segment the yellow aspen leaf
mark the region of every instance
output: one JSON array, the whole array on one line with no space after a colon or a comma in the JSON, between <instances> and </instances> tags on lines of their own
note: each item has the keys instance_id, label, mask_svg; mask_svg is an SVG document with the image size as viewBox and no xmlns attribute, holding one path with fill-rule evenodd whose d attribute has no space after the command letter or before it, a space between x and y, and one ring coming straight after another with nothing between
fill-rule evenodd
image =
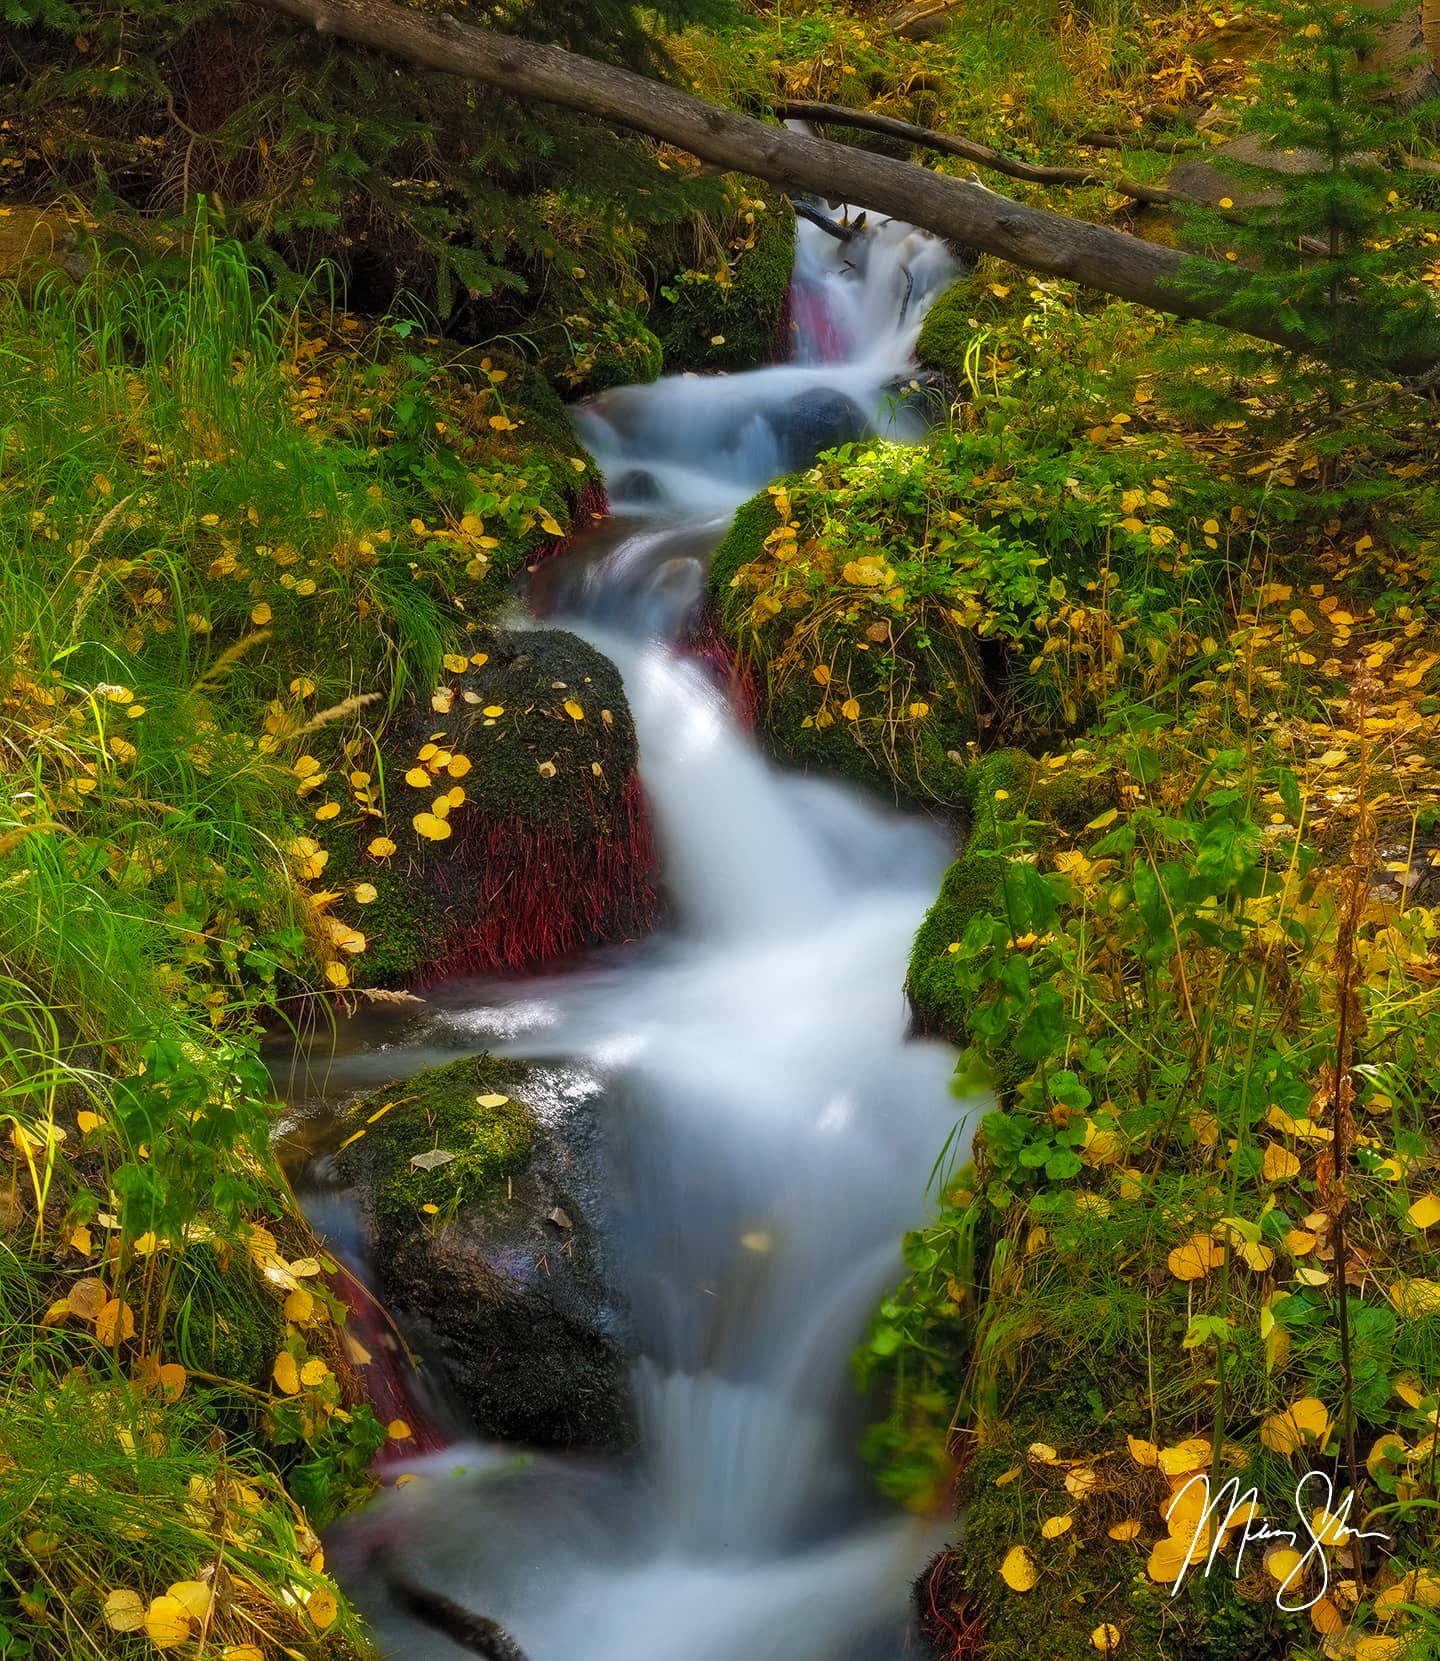
<instances>
[{"instance_id":1,"label":"yellow aspen leaf","mask_svg":"<svg viewBox=\"0 0 1440 1661\"><path fill-rule=\"evenodd\" d=\"M184 1391L188 1376L185 1368L180 1363L163 1363L158 1369L157 1380L166 1399L170 1401L177 1400Z\"/></svg>"},{"instance_id":2,"label":"yellow aspen leaf","mask_svg":"<svg viewBox=\"0 0 1440 1661\"><path fill-rule=\"evenodd\" d=\"M1157 1466L1159 1451L1158 1446L1154 1442L1127 1435L1127 1443L1130 1453L1136 1464L1144 1468Z\"/></svg>"},{"instance_id":3,"label":"yellow aspen leaf","mask_svg":"<svg viewBox=\"0 0 1440 1661\"><path fill-rule=\"evenodd\" d=\"M1115 1654L1121 1642L1121 1634L1119 1628L1112 1623L1102 1623L1093 1630L1090 1640L1093 1648L1103 1655L1108 1656Z\"/></svg>"},{"instance_id":4,"label":"yellow aspen leaf","mask_svg":"<svg viewBox=\"0 0 1440 1661\"><path fill-rule=\"evenodd\" d=\"M319 806L316 810L314 816L317 821L325 822L338 816L340 812L340 803L333 801L327 801Z\"/></svg>"},{"instance_id":5,"label":"yellow aspen leaf","mask_svg":"<svg viewBox=\"0 0 1440 1661\"><path fill-rule=\"evenodd\" d=\"M320 1275L322 1271L322 1266L318 1258L311 1256L306 1256L291 1262L288 1266L290 1273L298 1278L311 1278Z\"/></svg>"},{"instance_id":6,"label":"yellow aspen leaf","mask_svg":"<svg viewBox=\"0 0 1440 1661\"><path fill-rule=\"evenodd\" d=\"M223 1646L220 1653L221 1661L266 1661L263 1653L258 1647L247 1644L233 1644Z\"/></svg>"},{"instance_id":7,"label":"yellow aspen leaf","mask_svg":"<svg viewBox=\"0 0 1440 1661\"><path fill-rule=\"evenodd\" d=\"M380 836L371 840L367 847L367 851L372 857L383 858L393 855L396 851L396 844L388 836Z\"/></svg>"},{"instance_id":8,"label":"yellow aspen leaf","mask_svg":"<svg viewBox=\"0 0 1440 1661\"><path fill-rule=\"evenodd\" d=\"M273 614L272 609L268 602L260 602L252 608L250 615L251 621L258 626L263 626L271 622Z\"/></svg>"},{"instance_id":9,"label":"yellow aspen leaf","mask_svg":"<svg viewBox=\"0 0 1440 1661\"><path fill-rule=\"evenodd\" d=\"M406 772L405 777L405 782L415 788L424 788L429 787L432 781L430 773L423 767L417 765Z\"/></svg>"},{"instance_id":10,"label":"yellow aspen leaf","mask_svg":"<svg viewBox=\"0 0 1440 1661\"><path fill-rule=\"evenodd\" d=\"M387 1426L387 1436L393 1440L404 1440L410 1438L412 1434L411 1427L403 1420L398 1418L389 1422Z\"/></svg>"},{"instance_id":11,"label":"yellow aspen leaf","mask_svg":"<svg viewBox=\"0 0 1440 1661\"><path fill-rule=\"evenodd\" d=\"M1238 1248L1240 1256L1251 1269L1257 1272L1268 1270L1274 1262L1275 1254L1273 1249L1265 1245L1249 1241L1243 1241Z\"/></svg>"},{"instance_id":12,"label":"yellow aspen leaf","mask_svg":"<svg viewBox=\"0 0 1440 1661\"><path fill-rule=\"evenodd\" d=\"M195 1621L203 1622L208 1618L213 1601L212 1589L201 1581L188 1580L175 1583L167 1587L167 1595L180 1603Z\"/></svg>"},{"instance_id":13,"label":"yellow aspen leaf","mask_svg":"<svg viewBox=\"0 0 1440 1661\"><path fill-rule=\"evenodd\" d=\"M832 677L830 668L824 664L817 664L812 671L813 678L819 685L824 686L830 683Z\"/></svg>"},{"instance_id":14,"label":"yellow aspen leaf","mask_svg":"<svg viewBox=\"0 0 1440 1661\"><path fill-rule=\"evenodd\" d=\"M448 794L435 798L432 802L432 813L437 819L444 820L448 819L451 807L450 798Z\"/></svg>"},{"instance_id":15,"label":"yellow aspen leaf","mask_svg":"<svg viewBox=\"0 0 1440 1661\"><path fill-rule=\"evenodd\" d=\"M118 1632L136 1631L144 1624L146 1605L139 1593L126 1589L115 1589L107 1595L102 1606L106 1621L110 1628Z\"/></svg>"},{"instance_id":16,"label":"yellow aspen leaf","mask_svg":"<svg viewBox=\"0 0 1440 1661\"><path fill-rule=\"evenodd\" d=\"M287 1295L283 1308L286 1319L297 1324L306 1324L314 1317L315 1301L311 1293L303 1287L298 1287Z\"/></svg>"},{"instance_id":17,"label":"yellow aspen leaf","mask_svg":"<svg viewBox=\"0 0 1440 1661\"><path fill-rule=\"evenodd\" d=\"M40 1323L42 1327L56 1326L74 1312L68 1300L63 1298L52 1303L41 1318Z\"/></svg>"},{"instance_id":18,"label":"yellow aspen leaf","mask_svg":"<svg viewBox=\"0 0 1440 1661\"><path fill-rule=\"evenodd\" d=\"M314 1388L324 1381L331 1373L326 1361L317 1357L312 1357L306 1361L299 1371L300 1384L308 1388Z\"/></svg>"},{"instance_id":19,"label":"yellow aspen leaf","mask_svg":"<svg viewBox=\"0 0 1440 1661\"><path fill-rule=\"evenodd\" d=\"M322 1586L313 1591L306 1600L306 1610L317 1629L324 1631L335 1621L338 1613L338 1602L333 1592L328 1588Z\"/></svg>"},{"instance_id":20,"label":"yellow aspen leaf","mask_svg":"<svg viewBox=\"0 0 1440 1661\"><path fill-rule=\"evenodd\" d=\"M1073 1524L1073 1517L1068 1514L1060 1514L1046 1519L1041 1528L1041 1533L1044 1538L1049 1539L1057 1538L1072 1528Z\"/></svg>"},{"instance_id":21,"label":"yellow aspen leaf","mask_svg":"<svg viewBox=\"0 0 1440 1661\"><path fill-rule=\"evenodd\" d=\"M146 1635L156 1647L162 1649L171 1648L187 1641L191 1627L191 1616L185 1605L175 1598L165 1595L152 1599L143 1617L143 1628Z\"/></svg>"},{"instance_id":22,"label":"yellow aspen leaf","mask_svg":"<svg viewBox=\"0 0 1440 1661\"><path fill-rule=\"evenodd\" d=\"M1192 1560L1188 1541L1168 1535L1154 1543L1147 1560L1146 1571L1149 1578L1159 1584L1172 1584Z\"/></svg>"},{"instance_id":23,"label":"yellow aspen leaf","mask_svg":"<svg viewBox=\"0 0 1440 1661\"><path fill-rule=\"evenodd\" d=\"M1433 1314L1440 1313L1440 1283L1431 1280L1417 1279L1393 1282L1388 1292L1391 1301L1399 1312L1408 1318L1417 1318Z\"/></svg>"},{"instance_id":24,"label":"yellow aspen leaf","mask_svg":"<svg viewBox=\"0 0 1440 1661\"><path fill-rule=\"evenodd\" d=\"M1022 1543L1011 1547L1003 1560L1000 1571L1001 1577L1014 1592L1023 1593L1032 1589L1038 1583L1039 1573L1031 1554Z\"/></svg>"},{"instance_id":25,"label":"yellow aspen leaf","mask_svg":"<svg viewBox=\"0 0 1440 1661\"><path fill-rule=\"evenodd\" d=\"M1310 1607L1309 1616L1314 1629L1324 1635L1340 1631L1344 1625L1344 1619L1334 1602L1328 1597L1322 1597Z\"/></svg>"},{"instance_id":26,"label":"yellow aspen leaf","mask_svg":"<svg viewBox=\"0 0 1440 1661\"><path fill-rule=\"evenodd\" d=\"M1111 1526L1107 1531L1108 1536L1114 1540L1122 1542L1133 1541L1141 1531L1141 1521L1132 1518L1123 1520Z\"/></svg>"},{"instance_id":27,"label":"yellow aspen leaf","mask_svg":"<svg viewBox=\"0 0 1440 1661\"><path fill-rule=\"evenodd\" d=\"M852 697L845 700L841 706L841 714L845 719L853 722L858 720L861 712L858 700Z\"/></svg>"},{"instance_id":28,"label":"yellow aspen leaf","mask_svg":"<svg viewBox=\"0 0 1440 1661\"><path fill-rule=\"evenodd\" d=\"M93 1249L91 1232L88 1227L81 1225L72 1230L69 1239L69 1244L73 1250L84 1256L89 1256Z\"/></svg>"},{"instance_id":29,"label":"yellow aspen leaf","mask_svg":"<svg viewBox=\"0 0 1440 1661\"><path fill-rule=\"evenodd\" d=\"M446 653L442 659L444 667L453 673L463 673L469 666L469 659L463 655L454 653Z\"/></svg>"},{"instance_id":30,"label":"yellow aspen leaf","mask_svg":"<svg viewBox=\"0 0 1440 1661\"><path fill-rule=\"evenodd\" d=\"M439 1207L433 1203L427 1202L421 1206L422 1213L429 1215L438 1215L439 1211Z\"/></svg>"},{"instance_id":31,"label":"yellow aspen leaf","mask_svg":"<svg viewBox=\"0 0 1440 1661\"><path fill-rule=\"evenodd\" d=\"M356 885L352 891L353 897L358 904L365 905L373 903L378 898L378 891L372 883L362 882Z\"/></svg>"},{"instance_id":32,"label":"yellow aspen leaf","mask_svg":"<svg viewBox=\"0 0 1440 1661\"><path fill-rule=\"evenodd\" d=\"M1306 1255L1314 1249L1317 1243L1317 1235L1299 1228L1288 1231L1284 1238L1285 1246L1292 1256L1299 1257Z\"/></svg>"},{"instance_id":33,"label":"yellow aspen leaf","mask_svg":"<svg viewBox=\"0 0 1440 1661\"><path fill-rule=\"evenodd\" d=\"M313 695L316 689L316 683L308 677L298 677L292 679L289 684L289 690L291 694L303 699Z\"/></svg>"},{"instance_id":34,"label":"yellow aspen leaf","mask_svg":"<svg viewBox=\"0 0 1440 1661\"><path fill-rule=\"evenodd\" d=\"M1157 1458L1157 1464L1162 1474L1169 1477L1186 1476L1207 1467L1210 1459L1211 1445L1209 1439L1202 1437L1193 1437L1174 1445L1160 1449Z\"/></svg>"},{"instance_id":35,"label":"yellow aspen leaf","mask_svg":"<svg viewBox=\"0 0 1440 1661\"><path fill-rule=\"evenodd\" d=\"M287 1351L282 1351L277 1356L272 1368L272 1375L279 1389L286 1395L299 1394L300 1386L299 1370L294 1357Z\"/></svg>"},{"instance_id":36,"label":"yellow aspen leaf","mask_svg":"<svg viewBox=\"0 0 1440 1661\"><path fill-rule=\"evenodd\" d=\"M1413 1374L1402 1374L1393 1379L1393 1390L1407 1405L1417 1409L1426 1392L1420 1379Z\"/></svg>"},{"instance_id":37,"label":"yellow aspen leaf","mask_svg":"<svg viewBox=\"0 0 1440 1661\"><path fill-rule=\"evenodd\" d=\"M1353 1654L1353 1661L1398 1661L1403 1652L1404 1640L1398 1637L1374 1634L1358 1639Z\"/></svg>"},{"instance_id":38,"label":"yellow aspen leaf","mask_svg":"<svg viewBox=\"0 0 1440 1661\"><path fill-rule=\"evenodd\" d=\"M1300 1172L1301 1162L1298 1156L1278 1143L1270 1142L1266 1146L1262 1162L1262 1178L1268 1182L1276 1182L1293 1178Z\"/></svg>"},{"instance_id":39,"label":"yellow aspen leaf","mask_svg":"<svg viewBox=\"0 0 1440 1661\"><path fill-rule=\"evenodd\" d=\"M725 344L726 337L722 334L716 334L710 337L710 344L716 346Z\"/></svg>"},{"instance_id":40,"label":"yellow aspen leaf","mask_svg":"<svg viewBox=\"0 0 1440 1661\"><path fill-rule=\"evenodd\" d=\"M454 694L451 688L445 687L436 689L431 698L430 702L432 710L441 714L448 714L454 702Z\"/></svg>"},{"instance_id":41,"label":"yellow aspen leaf","mask_svg":"<svg viewBox=\"0 0 1440 1661\"><path fill-rule=\"evenodd\" d=\"M463 778L471 769L471 762L465 755L452 755L446 766L446 770L449 776L456 779Z\"/></svg>"},{"instance_id":42,"label":"yellow aspen leaf","mask_svg":"<svg viewBox=\"0 0 1440 1661\"><path fill-rule=\"evenodd\" d=\"M511 1099L502 1094L489 1093L477 1096L475 1099L477 1104L483 1108L492 1109L505 1105Z\"/></svg>"},{"instance_id":43,"label":"yellow aspen leaf","mask_svg":"<svg viewBox=\"0 0 1440 1661\"><path fill-rule=\"evenodd\" d=\"M95 1320L110 1299L102 1280L89 1278L77 1281L70 1289L66 1300L70 1310L83 1319Z\"/></svg>"},{"instance_id":44,"label":"yellow aspen leaf","mask_svg":"<svg viewBox=\"0 0 1440 1661\"><path fill-rule=\"evenodd\" d=\"M565 711L574 721L578 722L584 719L584 710L578 702L572 699L567 699L564 704Z\"/></svg>"},{"instance_id":45,"label":"yellow aspen leaf","mask_svg":"<svg viewBox=\"0 0 1440 1661\"><path fill-rule=\"evenodd\" d=\"M1058 1454L1056 1449L1050 1445L1041 1442L1037 1442L1030 1445L1027 1450L1027 1456L1033 1463L1051 1465L1058 1463Z\"/></svg>"},{"instance_id":46,"label":"yellow aspen leaf","mask_svg":"<svg viewBox=\"0 0 1440 1661\"><path fill-rule=\"evenodd\" d=\"M429 812L421 812L413 817L412 824L419 835L430 840L444 840L452 834L451 826L443 819Z\"/></svg>"},{"instance_id":47,"label":"yellow aspen leaf","mask_svg":"<svg viewBox=\"0 0 1440 1661\"><path fill-rule=\"evenodd\" d=\"M504 714L504 706L496 704L483 706L482 715L488 718L494 719Z\"/></svg>"},{"instance_id":48,"label":"yellow aspen leaf","mask_svg":"<svg viewBox=\"0 0 1440 1661\"><path fill-rule=\"evenodd\" d=\"M1064 1487L1073 1498L1082 1499L1088 1496L1096 1486L1098 1480L1095 1472L1088 1468L1078 1468L1067 1472L1064 1481Z\"/></svg>"},{"instance_id":49,"label":"yellow aspen leaf","mask_svg":"<svg viewBox=\"0 0 1440 1661\"><path fill-rule=\"evenodd\" d=\"M555 536L563 536L564 533L561 526L548 511L542 510L540 514L540 524L543 531L547 534Z\"/></svg>"},{"instance_id":50,"label":"yellow aspen leaf","mask_svg":"<svg viewBox=\"0 0 1440 1661\"><path fill-rule=\"evenodd\" d=\"M1407 1210L1411 1221L1419 1229L1428 1229L1440 1221L1440 1197L1432 1192L1427 1192L1412 1203Z\"/></svg>"},{"instance_id":51,"label":"yellow aspen leaf","mask_svg":"<svg viewBox=\"0 0 1440 1661\"><path fill-rule=\"evenodd\" d=\"M1167 1259L1170 1272L1180 1281L1190 1281L1202 1278L1223 1261L1223 1248L1208 1235L1196 1234L1181 1246L1171 1251Z\"/></svg>"},{"instance_id":52,"label":"yellow aspen leaf","mask_svg":"<svg viewBox=\"0 0 1440 1661\"><path fill-rule=\"evenodd\" d=\"M77 1127L82 1136L89 1134L101 1126L104 1122L99 1115L89 1110L82 1110L76 1114Z\"/></svg>"},{"instance_id":53,"label":"yellow aspen leaf","mask_svg":"<svg viewBox=\"0 0 1440 1661\"><path fill-rule=\"evenodd\" d=\"M111 1299L104 1305L95 1318L96 1337L103 1346L112 1346L118 1341L130 1340L135 1334L135 1320L133 1310L129 1304L118 1299Z\"/></svg>"},{"instance_id":54,"label":"yellow aspen leaf","mask_svg":"<svg viewBox=\"0 0 1440 1661\"><path fill-rule=\"evenodd\" d=\"M1006 1486L1022 1474L1022 1467L1017 1465L1009 1468L994 1479L994 1486L999 1487Z\"/></svg>"},{"instance_id":55,"label":"yellow aspen leaf","mask_svg":"<svg viewBox=\"0 0 1440 1661\"><path fill-rule=\"evenodd\" d=\"M341 961L336 960L325 964L325 976L329 984L340 990L350 985L351 978L349 968Z\"/></svg>"},{"instance_id":56,"label":"yellow aspen leaf","mask_svg":"<svg viewBox=\"0 0 1440 1661\"><path fill-rule=\"evenodd\" d=\"M1313 1397L1304 1397L1297 1400L1281 1413L1270 1416L1262 1422L1259 1433L1262 1444L1279 1453L1286 1454L1297 1452L1309 1441L1322 1446L1329 1436L1331 1421L1323 1402Z\"/></svg>"}]
</instances>

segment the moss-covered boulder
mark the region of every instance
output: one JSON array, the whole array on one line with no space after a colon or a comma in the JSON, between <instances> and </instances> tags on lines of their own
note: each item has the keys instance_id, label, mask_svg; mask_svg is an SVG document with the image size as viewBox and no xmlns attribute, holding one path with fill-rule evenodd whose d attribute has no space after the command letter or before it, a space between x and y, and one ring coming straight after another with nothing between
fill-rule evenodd
<instances>
[{"instance_id":1,"label":"moss-covered boulder","mask_svg":"<svg viewBox=\"0 0 1440 1661\"><path fill-rule=\"evenodd\" d=\"M774 360L783 333L794 245L794 212L782 194L762 187L752 187L739 203L741 229L729 258L717 269L689 269L679 274L653 303L650 322L663 345L665 364L670 373L689 371L717 372L747 369Z\"/></svg>"},{"instance_id":2,"label":"moss-covered boulder","mask_svg":"<svg viewBox=\"0 0 1440 1661\"><path fill-rule=\"evenodd\" d=\"M376 1289L419 1356L430 1362L482 1432L504 1440L542 1447L616 1449L631 1440L621 1318L605 1282L598 1238L582 1207L589 1190L588 1131L547 1112L543 1121L526 1101L546 1091L543 1078L520 1064L483 1056L455 1061L369 1097L354 1109L354 1125L365 1132L337 1153L335 1174L355 1192L366 1221Z\"/></svg>"},{"instance_id":3,"label":"moss-covered boulder","mask_svg":"<svg viewBox=\"0 0 1440 1661\"><path fill-rule=\"evenodd\" d=\"M609 661L576 636L556 629L514 631L479 625L444 662L443 679L433 693L416 698L383 729L378 757L356 744L347 757L352 812L326 840L329 859L318 878L343 897L321 922L359 978L372 985L425 982L453 973L510 970L550 962L588 946L635 937L649 929L655 912L653 842L636 769L637 742L619 673ZM346 958L348 928L364 935L363 951Z\"/></svg>"},{"instance_id":4,"label":"moss-covered boulder","mask_svg":"<svg viewBox=\"0 0 1440 1661\"><path fill-rule=\"evenodd\" d=\"M977 709L983 701L983 675L964 639L947 625L916 632L884 584L884 553L855 547L848 563L819 541L787 532L787 498L781 485L743 505L711 565L710 590L720 630L760 686L758 727L774 753L784 761L841 775L898 801L953 807L960 799L967 748L978 734Z\"/></svg>"},{"instance_id":5,"label":"moss-covered boulder","mask_svg":"<svg viewBox=\"0 0 1440 1661\"><path fill-rule=\"evenodd\" d=\"M907 990L918 1029L962 1047L967 1042L966 993L956 969L958 946L976 915L1003 915L1003 883L1007 863L1021 846L1047 849L1114 804L1115 782L1107 772L1093 777L1041 768L1027 753L1014 748L997 751L969 767L964 774L959 800L968 826L962 851L946 872L940 892L915 937L907 979Z\"/></svg>"}]
</instances>

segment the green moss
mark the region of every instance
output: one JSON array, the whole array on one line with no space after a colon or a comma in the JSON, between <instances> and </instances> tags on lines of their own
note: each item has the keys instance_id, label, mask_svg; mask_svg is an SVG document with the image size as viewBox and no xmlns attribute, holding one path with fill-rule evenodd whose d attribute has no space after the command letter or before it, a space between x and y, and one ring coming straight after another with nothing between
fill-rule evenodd
<instances>
[{"instance_id":1,"label":"green moss","mask_svg":"<svg viewBox=\"0 0 1440 1661\"><path fill-rule=\"evenodd\" d=\"M795 608L766 616L755 608L754 583L746 581L746 568L765 557L765 540L777 523L773 498L765 492L742 505L711 566L710 586L723 634L754 662L766 682L761 726L772 750L785 761L830 771L895 800L952 806L959 799L964 773L963 753L977 734L968 671L952 637L930 637L926 645L899 649L870 641L845 609L818 603L803 586L793 589ZM852 696L870 710L889 714L857 722L844 717L843 705ZM817 663L828 666L830 681L817 683L812 672ZM796 644L796 630L815 624L801 652Z\"/></svg>"},{"instance_id":2,"label":"green moss","mask_svg":"<svg viewBox=\"0 0 1440 1661\"><path fill-rule=\"evenodd\" d=\"M612 301L598 310L596 321L568 319L574 362L566 374L568 397L582 397L615 386L649 382L658 378L664 369L664 349L658 336L638 314Z\"/></svg>"},{"instance_id":3,"label":"green moss","mask_svg":"<svg viewBox=\"0 0 1440 1661\"><path fill-rule=\"evenodd\" d=\"M981 305L986 291L979 275L958 278L932 304L925 318L916 345L916 357L922 366L956 378L961 372L967 350L976 333L977 308Z\"/></svg>"},{"instance_id":4,"label":"green moss","mask_svg":"<svg viewBox=\"0 0 1440 1661\"><path fill-rule=\"evenodd\" d=\"M264 1391L269 1389L272 1363L284 1339L285 1324L279 1299L257 1281L247 1259L223 1255L207 1244L186 1249L177 1260L167 1319L167 1343L188 1370Z\"/></svg>"},{"instance_id":5,"label":"green moss","mask_svg":"<svg viewBox=\"0 0 1440 1661\"><path fill-rule=\"evenodd\" d=\"M1024 812L1031 800L1035 771L1032 759L1018 750L1001 750L966 770L961 799L970 820L969 833L962 853L946 872L939 894L914 938L906 989L921 1025L961 1046L965 1041L965 1001L956 977L951 944L960 941L975 915L998 912L1006 859L1000 852L1001 828Z\"/></svg>"},{"instance_id":6,"label":"green moss","mask_svg":"<svg viewBox=\"0 0 1440 1661\"><path fill-rule=\"evenodd\" d=\"M739 254L726 280L706 272L688 272L668 286L676 299L657 298L650 320L663 346L665 363L670 373L748 369L772 360L784 314L794 248L794 213L782 194L768 190L757 191L753 245Z\"/></svg>"},{"instance_id":7,"label":"green moss","mask_svg":"<svg viewBox=\"0 0 1440 1661\"><path fill-rule=\"evenodd\" d=\"M353 1117L365 1134L338 1155L339 1174L347 1180L365 1179L375 1195L375 1213L382 1237L410 1226L426 1205L435 1205L441 1215L450 1213L523 1167L532 1147L532 1117L529 1109L509 1094L526 1076L522 1065L485 1056L466 1058L422 1073L404 1085L382 1090L358 1104ZM431 1170L411 1168L413 1156L443 1149L455 1157ZM504 1099L482 1105L479 1097Z\"/></svg>"}]
</instances>

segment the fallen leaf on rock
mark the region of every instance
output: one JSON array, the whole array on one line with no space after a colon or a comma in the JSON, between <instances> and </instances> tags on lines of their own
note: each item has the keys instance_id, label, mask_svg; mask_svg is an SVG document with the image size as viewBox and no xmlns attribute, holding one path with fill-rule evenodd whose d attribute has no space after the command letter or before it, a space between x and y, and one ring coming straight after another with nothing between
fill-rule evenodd
<instances>
[{"instance_id":1,"label":"fallen leaf on rock","mask_svg":"<svg viewBox=\"0 0 1440 1661\"><path fill-rule=\"evenodd\" d=\"M409 1164L412 1169L431 1171L454 1160L456 1156L452 1151L434 1149L411 1157Z\"/></svg>"},{"instance_id":2,"label":"fallen leaf on rock","mask_svg":"<svg viewBox=\"0 0 1440 1661\"><path fill-rule=\"evenodd\" d=\"M1037 1584L1039 1576L1034 1560L1024 1545L1017 1544L1011 1547L1003 1560L1000 1571L1001 1577L1012 1590L1019 1593L1027 1592Z\"/></svg>"}]
</instances>

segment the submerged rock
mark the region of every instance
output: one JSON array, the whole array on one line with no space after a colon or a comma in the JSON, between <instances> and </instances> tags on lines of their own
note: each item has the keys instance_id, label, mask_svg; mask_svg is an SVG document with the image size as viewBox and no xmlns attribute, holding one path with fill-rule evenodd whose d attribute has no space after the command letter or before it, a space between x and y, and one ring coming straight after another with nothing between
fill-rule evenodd
<instances>
[{"instance_id":1,"label":"submerged rock","mask_svg":"<svg viewBox=\"0 0 1440 1661\"><path fill-rule=\"evenodd\" d=\"M542 1122L523 1098L542 1088L537 1074L518 1064L485 1056L456 1060L360 1102L354 1120L365 1133L336 1155L335 1174L351 1189L363 1216L376 1291L416 1352L440 1371L452 1394L484 1434L542 1448L619 1449L631 1441L621 1317L603 1274L599 1240L586 1211L585 1132Z\"/></svg>"},{"instance_id":2,"label":"submerged rock","mask_svg":"<svg viewBox=\"0 0 1440 1661\"><path fill-rule=\"evenodd\" d=\"M821 452L865 435L870 429L864 414L854 399L834 388L819 387L795 394L774 410L769 419L779 441L783 471L797 472L809 468Z\"/></svg>"}]
</instances>

